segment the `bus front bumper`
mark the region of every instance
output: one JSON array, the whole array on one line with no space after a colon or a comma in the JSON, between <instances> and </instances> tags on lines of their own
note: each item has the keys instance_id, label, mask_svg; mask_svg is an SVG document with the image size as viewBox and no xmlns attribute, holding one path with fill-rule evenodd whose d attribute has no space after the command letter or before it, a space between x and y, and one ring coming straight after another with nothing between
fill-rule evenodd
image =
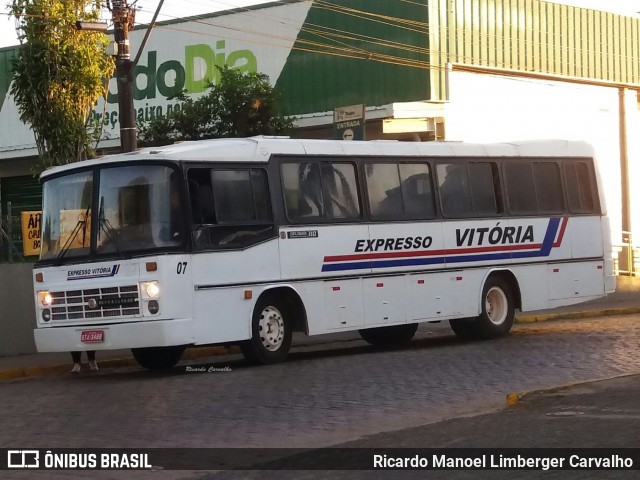
<instances>
[{"instance_id":1,"label":"bus front bumper","mask_svg":"<svg viewBox=\"0 0 640 480\"><path fill-rule=\"evenodd\" d=\"M71 326L38 328L34 330L34 338L38 352L51 352L89 350L108 350L183 345L195 344L194 319L178 319L134 322L117 324Z\"/></svg>"}]
</instances>

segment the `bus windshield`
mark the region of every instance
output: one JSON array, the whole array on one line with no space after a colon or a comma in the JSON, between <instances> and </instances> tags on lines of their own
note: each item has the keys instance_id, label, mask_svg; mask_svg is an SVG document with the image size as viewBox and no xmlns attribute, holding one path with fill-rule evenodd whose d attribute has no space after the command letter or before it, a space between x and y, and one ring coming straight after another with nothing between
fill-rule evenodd
<instances>
[{"instance_id":1,"label":"bus windshield","mask_svg":"<svg viewBox=\"0 0 640 480\"><path fill-rule=\"evenodd\" d=\"M179 246L184 243L186 236L184 220L180 199L180 179L178 171L166 165L152 165L113 166L56 177L45 181L43 188L43 223L41 260L58 260L99 255L125 255L129 252Z\"/></svg>"}]
</instances>

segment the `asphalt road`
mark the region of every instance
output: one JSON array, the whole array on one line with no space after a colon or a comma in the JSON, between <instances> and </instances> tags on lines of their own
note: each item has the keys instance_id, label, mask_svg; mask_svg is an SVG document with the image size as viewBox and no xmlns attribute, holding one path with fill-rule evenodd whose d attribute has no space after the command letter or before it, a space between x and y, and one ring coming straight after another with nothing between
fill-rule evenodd
<instances>
[{"instance_id":1,"label":"asphalt road","mask_svg":"<svg viewBox=\"0 0 640 480\"><path fill-rule=\"evenodd\" d=\"M275 448L314 448L342 445L376 447L405 446L497 446L496 438L486 433L476 437L447 425L448 440L431 443L423 439L443 439L443 432L419 432L419 428L434 428L441 420L466 418L483 419L483 415L504 410L506 394L548 388L576 382L640 373L640 315L517 325L508 338L482 342L463 343L447 331L433 333L423 327L415 340L403 348L381 351L355 340L297 347L286 363L264 367L249 366L238 356L216 357L209 362L182 365L166 375L151 374L133 367L108 369L76 376L62 374L2 381L0 388L0 402L3 406L0 422L0 445L4 448L163 448L180 447L205 448L244 447ZM188 478L213 475L230 476L231 472L213 473L178 471L124 473L103 471L68 474L43 471L39 478ZM519 446L549 447L544 431L520 442ZM599 447L614 446L608 437L595 435ZM480 431L491 431L491 423L484 423ZM230 478L258 478L253 473ZM547 478L570 478L552 476L559 472L547 472ZM323 478L317 470L308 478ZM454 478L432 475L428 478ZM603 426L593 423L598 432Z\"/></svg>"}]
</instances>

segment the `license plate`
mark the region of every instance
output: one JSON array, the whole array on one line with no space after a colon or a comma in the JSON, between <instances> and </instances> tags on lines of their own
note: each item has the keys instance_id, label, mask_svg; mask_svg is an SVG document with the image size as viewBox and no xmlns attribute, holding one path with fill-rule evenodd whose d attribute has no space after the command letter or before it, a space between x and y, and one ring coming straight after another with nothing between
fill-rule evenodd
<instances>
[{"instance_id":1,"label":"license plate","mask_svg":"<svg viewBox=\"0 0 640 480\"><path fill-rule=\"evenodd\" d=\"M86 343L100 343L104 341L104 330L89 330L81 332L81 342Z\"/></svg>"}]
</instances>

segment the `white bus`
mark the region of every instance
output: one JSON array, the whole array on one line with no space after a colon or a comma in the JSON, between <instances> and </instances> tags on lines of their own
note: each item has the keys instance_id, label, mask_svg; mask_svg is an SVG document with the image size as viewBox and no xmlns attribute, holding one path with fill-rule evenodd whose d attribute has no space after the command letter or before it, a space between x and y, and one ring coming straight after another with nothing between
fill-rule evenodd
<instances>
[{"instance_id":1,"label":"white bus","mask_svg":"<svg viewBox=\"0 0 640 480\"><path fill-rule=\"evenodd\" d=\"M509 333L515 312L551 308L597 298L615 290L609 226L591 148L583 142L551 141L484 145L440 142L418 143L381 141L355 142L258 137L188 142L56 167L43 173L42 250L34 271L37 323L35 338L38 351L131 349L140 366L150 369L170 368L178 362L185 348L198 345L237 344L248 359L260 363L280 362L288 355L294 330L313 335L357 330L368 343L382 345L410 341L419 323L448 320L455 334L467 338L493 338Z\"/></svg>"}]
</instances>

